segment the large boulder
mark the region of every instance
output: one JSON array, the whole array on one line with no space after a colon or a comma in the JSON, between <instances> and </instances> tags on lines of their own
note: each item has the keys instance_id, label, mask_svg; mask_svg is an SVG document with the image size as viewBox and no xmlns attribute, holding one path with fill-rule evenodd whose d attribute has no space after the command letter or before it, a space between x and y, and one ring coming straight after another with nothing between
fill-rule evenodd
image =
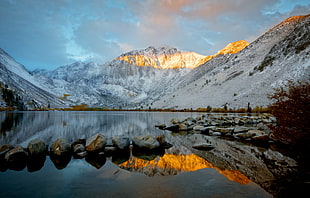
<instances>
[{"instance_id":1,"label":"large boulder","mask_svg":"<svg viewBox=\"0 0 310 198\"><path fill-rule=\"evenodd\" d=\"M5 155L4 159L7 164L9 169L19 171L23 170L26 167L28 154L22 146L18 145L16 147L8 151Z\"/></svg>"},{"instance_id":2,"label":"large boulder","mask_svg":"<svg viewBox=\"0 0 310 198\"><path fill-rule=\"evenodd\" d=\"M94 135L86 140L86 144L85 147L87 151L92 152L96 152L104 149L104 147L106 144L106 138L101 134L98 133Z\"/></svg>"},{"instance_id":3,"label":"large boulder","mask_svg":"<svg viewBox=\"0 0 310 198\"><path fill-rule=\"evenodd\" d=\"M27 149L30 156L41 156L45 155L47 151L47 147L45 143L45 142L42 141L42 140L37 139L30 141L28 144Z\"/></svg>"},{"instance_id":4,"label":"large boulder","mask_svg":"<svg viewBox=\"0 0 310 198\"><path fill-rule=\"evenodd\" d=\"M113 137L112 140L113 146L114 144L117 148L122 150L129 147L130 143L130 141L128 137Z\"/></svg>"},{"instance_id":5,"label":"large boulder","mask_svg":"<svg viewBox=\"0 0 310 198\"><path fill-rule=\"evenodd\" d=\"M8 151L5 155L5 159L7 162L11 162L13 163L22 161L26 161L28 154L24 149L22 146L18 145L16 147Z\"/></svg>"},{"instance_id":6,"label":"large boulder","mask_svg":"<svg viewBox=\"0 0 310 198\"><path fill-rule=\"evenodd\" d=\"M150 135L143 135L141 136L137 136L132 139L133 143L137 146L141 148L150 149L154 149L159 147L160 145L160 144L156 139L156 138Z\"/></svg>"},{"instance_id":7,"label":"large boulder","mask_svg":"<svg viewBox=\"0 0 310 198\"><path fill-rule=\"evenodd\" d=\"M65 155L69 155L71 151L71 145L64 139L60 138L58 139L54 142L52 144L50 147L50 151L52 155L61 156Z\"/></svg>"},{"instance_id":8,"label":"large boulder","mask_svg":"<svg viewBox=\"0 0 310 198\"><path fill-rule=\"evenodd\" d=\"M14 146L9 144L5 144L1 146L0 149L0 158L4 158L5 154L10 150L14 148Z\"/></svg>"}]
</instances>

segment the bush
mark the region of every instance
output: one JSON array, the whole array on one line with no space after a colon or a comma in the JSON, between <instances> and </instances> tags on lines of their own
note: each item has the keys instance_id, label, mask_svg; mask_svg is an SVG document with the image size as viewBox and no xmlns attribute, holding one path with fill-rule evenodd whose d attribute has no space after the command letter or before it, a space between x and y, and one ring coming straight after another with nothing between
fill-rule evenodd
<instances>
[{"instance_id":1,"label":"bush","mask_svg":"<svg viewBox=\"0 0 310 198\"><path fill-rule=\"evenodd\" d=\"M300 82L295 83L292 81L288 81L287 87L283 88L275 89L275 93L269 96L269 98L276 102L270 105L271 112L277 119L277 126L272 126L270 127L273 131L271 135L272 138L283 143L298 144L304 138L309 137L310 121L310 86L309 82L302 83Z\"/></svg>"}]
</instances>

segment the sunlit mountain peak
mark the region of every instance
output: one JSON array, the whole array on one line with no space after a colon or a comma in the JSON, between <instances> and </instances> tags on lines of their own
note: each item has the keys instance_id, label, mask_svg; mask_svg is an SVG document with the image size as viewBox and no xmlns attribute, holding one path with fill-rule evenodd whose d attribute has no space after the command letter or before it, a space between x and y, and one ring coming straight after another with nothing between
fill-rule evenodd
<instances>
[{"instance_id":1,"label":"sunlit mountain peak","mask_svg":"<svg viewBox=\"0 0 310 198\"><path fill-rule=\"evenodd\" d=\"M143 50L137 50L133 51L123 54L114 60L120 60L125 61L133 65L140 66L152 67L160 69L188 68L192 69L197 67L217 56L220 55L232 53L236 53L243 49L250 44L245 41L241 40L242 41L237 41L229 44L224 48L214 55L206 56L193 52L184 51L180 51L175 48L165 47L157 48L153 47L149 47Z\"/></svg>"}]
</instances>

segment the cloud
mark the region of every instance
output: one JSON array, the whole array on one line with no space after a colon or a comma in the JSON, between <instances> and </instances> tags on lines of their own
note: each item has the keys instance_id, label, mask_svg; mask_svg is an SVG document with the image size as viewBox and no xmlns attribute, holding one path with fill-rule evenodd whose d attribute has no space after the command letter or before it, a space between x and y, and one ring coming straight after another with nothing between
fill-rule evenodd
<instances>
[{"instance_id":1,"label":"cloud","mask_svg":"<svg viewBox=\"0 0 310 198\"><path fill-rule=\"evenodd\" d=\"M131 50L145 48L151 45L156 46L166 45L207 55L215 53L230 42L243 39L252 41L273 26L290 16L308 14L310 9L310 3L306 0L207 0L203 1L199 0L95 0L88 1L80 0L71 1L67 0L48 1L32 0L24 1L2 0L0 4L0 47L7 51L31 69L38 67L44 67L52 69L57 66L71 63L75 61L89 61L93 60L101 62L108 61L125 52Z\"/></svg>"}]
</instances>

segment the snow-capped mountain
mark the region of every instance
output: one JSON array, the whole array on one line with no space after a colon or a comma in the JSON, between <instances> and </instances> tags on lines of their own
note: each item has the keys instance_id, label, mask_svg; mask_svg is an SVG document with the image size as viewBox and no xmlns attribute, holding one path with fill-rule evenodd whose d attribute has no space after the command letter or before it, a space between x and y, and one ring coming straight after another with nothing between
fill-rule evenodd
<instances>
[{"instance_id":1,"label":"snow-capped mountain","mask_svg":"<svg viewBox=\"0 0 310 198\"><path fill-rule=\"evenodd\" d=\"M24 66L18 63L9 55L4 51L0 48L0 76L1 90L6 89L11 90L14 96L14 100L19 100L23 109L27 109L49 107L65 107L69 103L58 98L48 89L46 87L42 86L41 82L37 80L34 76L29 73ZM2 107L7 105L3 97L3 93L0 96L0 103Z\"/></svg>"},{"instance_id":2,"label":"snow-capped mountain","mask_svg":"<svg viewBox=\"0 0 310 198\"><path fill-rule=\"evenodd\" d=\"M192 52L181 52L175 48L165 47L156 48L150 47L142 50L137 50L126 53L105 64L101 65L94 63L75 63L71 65L61 67L53 71L37 70L33 72L34 76L42 81L44 85L50 89L60 97L66 94L66 98L78 104L84 103L91 106L110 107L118 108L121 107L133 107L140 106L141 102L149 106L153 101L157 100L165 94L175 91L180 87L194 80L184 77L191 72L193 67L195 68L219 54L223 54L231 52L232 47L226 47L224 51L220 51L217 55L209 56L205 56ZM240 41L229 45L234 46L247 45L246 41Z\"/></svg>"},{"instance_id":3,"label":"snow-capped mountain","mask_svg":"<svg viewBox=\"0 0 310 198\"><path fill-rule=\"evenodd\" d=\"M309 48L310 40L310 15L302 16L292 17L284 21L267 32L256 40L243 50L238 53L219 56L209 61L197 68L185 77L195 79L195 81L170 94L169 93L153 104L152 108L192 108L205 107L208 105L212 107L219 107L225 105L231 108L246 107L249 102L253 106L267 106L271 101L267 98L267 94L274 92L273 88L278 88L284 84L287 80L300 81L310 80L310 52Z\"/></svg>"},{"instance_id":4,"label":"snow-capped mountain","mask_svg":"<svg viewBox=\"0 0 310 198\"><path fill-rule=\"evenodd\" d=\"M225 104L229 107L244 107L250 102L252 106L267 106L270 102L265 96L288 79L297 80L309 80L309 55L309 31L309 25L310 15L290 18L271 29L251 44L244 41L239 41L231 43L214 55L206 56L191 52L186 52L170 47L150 47L140 50L136 50L123 54L111 61L104 64L91 63L76 63L60 67L53 71L37 70L30 73L1 49L0 53L1 73L0 81L8 85L24 98L24 102L30 105L32 99L42 106L64 106L86 104L90 106L99 107L129 108L133 107L154 108L175 108L179 109L205 107L209 106L219 107Z\"/></svg>"}]
</instances>

